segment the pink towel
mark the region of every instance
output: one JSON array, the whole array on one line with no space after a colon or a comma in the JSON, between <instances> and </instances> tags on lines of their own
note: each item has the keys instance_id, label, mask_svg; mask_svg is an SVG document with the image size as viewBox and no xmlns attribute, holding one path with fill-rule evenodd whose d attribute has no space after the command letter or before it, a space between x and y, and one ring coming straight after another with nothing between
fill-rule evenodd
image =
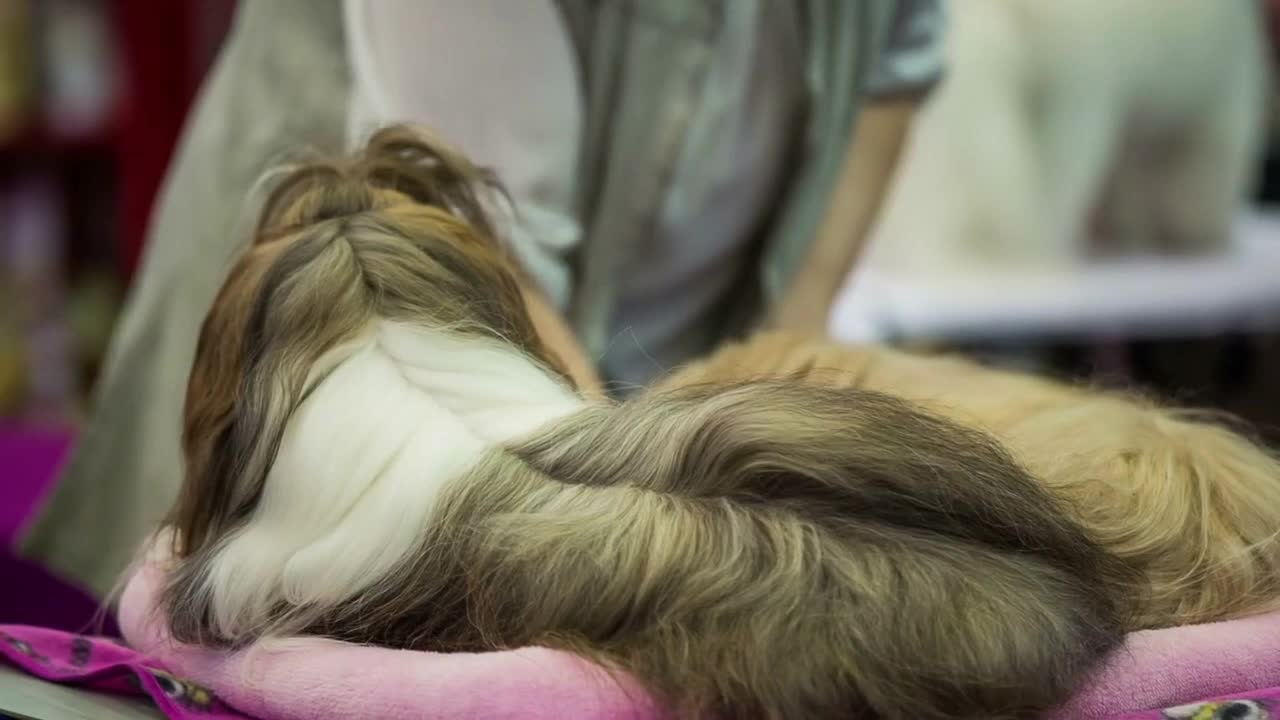
<instances>
[{"instance_id":1,"label":"pink towel","mask_svg":"<svg viewBox=\"0 0 1280 720\"><path fill-rule=\"evenodd\" d=\"M1092 683L1052 716L1054 720L1109 718L1136 711L1174 706L1280 686L1280 611L1232 621L1133 633L1122 648L1099 671Z\"/></svg>"},{"instance_id":2,"label":"pink towel","mask_svg":"<svg viewBox=\"0 0 1280 720\"><path fill-rule=\"evenodd\" d=\"M540 647L476 654L416 652L361 646L318 639L277 640L235 654L177 645L168 639L152 607L161 572L153 565L145 565L133 576L120 601L119 622L128 643L143 654L160 659L170 672L210 688L224 703L260 720L310 720L321 717L336 720L421 720L443 718L573 718L604 720L655 720L667 716L630 678L612 676L575 655Z\"/></svg>"},{"instance_id":3,"label":"pink towel","mask_svg":"<svg viewBox=\"0 0 1280 720\"><path fill-rule=\"evenodd\" d=\"M289 720L319 717L349 720L431 718L598 718L643 720L666 717L660 707L631 681L612 678L599 669L570 654L539 648L477 654L444 654L390 650L315 639L280 640L250 653L229 654L176 645L167 639L151 608L161 571L149 564L137 573L122 596L119 619L128 641L139 651L160 659L168 670L206 686L232 707L263 720ZM1251 698L1264 689L1280 687L1280 612L1236 621L1137 633L1099 670L1093 683L1050 717L1054 720L1095 720L1222 697Z\"/></svg>"}]
</instances>

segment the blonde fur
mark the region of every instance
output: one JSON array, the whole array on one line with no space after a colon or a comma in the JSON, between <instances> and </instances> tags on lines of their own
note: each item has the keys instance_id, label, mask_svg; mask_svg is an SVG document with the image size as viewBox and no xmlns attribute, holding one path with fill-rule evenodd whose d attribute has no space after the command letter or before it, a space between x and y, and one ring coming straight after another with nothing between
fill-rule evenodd
<instances>
[{"instance_id":1,"label":"blonde fur","mask_svg":"<svg viewBox=\"0 0 1280 720\"><path fill-rule=\"evenodd\" d=\"M404 128L377 133L364 153L345 161L317 160L285 172L267 202L254 245L232 271L203 327L183 417L187 477L170 521L176 558L161 599L170 630L178 640L238 648L266 636L309 634L402 648L468 652L539 644L577 652L614 671L631 673L682 715L739 717L1030 718L1063 699L1120 640L1127 624L1119 591L1135 584L1130 569L1102 550L1043 487L988 436L881 393L785 381L691 385L614 404L582 401L532 327L510 257L495 239L477 200L484 175L450 151Z\"/></svg>"},{"instance_id":2,"label":"blonde fur","mask_svg":"<svg viewBox=\"0 0 1280 720\"><path fill-rule=\"evenodd\" d=\"M759 336L680 371L665 381L670 386L782 376L842 387L874 389L917 402L956 421L991 432L1057 496L1109 550L1135 565L1146 577L1142 586L1133 589L1133 630L1221 620L1280 608L1280 464L1274 454L1202 413L1168 408L1138 397L1072 386L1024 374L989 369L959 358L922 356L878 347L845 347L825 341L774 334Z\"/></svg>"}]
</instances>

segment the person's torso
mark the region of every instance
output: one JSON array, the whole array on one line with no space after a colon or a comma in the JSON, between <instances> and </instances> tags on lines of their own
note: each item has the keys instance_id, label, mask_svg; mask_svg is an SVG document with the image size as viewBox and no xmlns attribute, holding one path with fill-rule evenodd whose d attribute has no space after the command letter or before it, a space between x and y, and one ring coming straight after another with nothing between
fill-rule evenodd
<instances>
[{"instance_id":1,"label":"person's torso","mask_svg":"<svg viewBox=\"0 0 1280 720\"><path fill-rule=\"evenodd\" d=\"M354 79L350 107L349 143L355 147L379 124L400 121L421 122L479 163L493 168L508 187L518 188L517 207L521 229L538 236L522 239L544 250L520 257L557 305L567 303L568 269L544 261L562 252L581 231L572 206L584 124L582 75L568 30L551 1L525 3L498 14L496 6L406 5L401 11L370 13L366 0L346 0L346 26ZM658 101L687 105L688 118L650 230L621 261L609 331L613 339L601 359L606 376L627 383L641 383L705 345L708 323L734 286L753 235L772 203L804 80L797 27L763 0L738 0L727 4L722 22L712 40L705 73L691 97L665 96ZM414 72L386 67L392 57L403 63L419 55L424 66ZM442 68L437 63L447 57L462 57L463 66ZM483 44L485 53L467 52L468 44Z\"/></svg>"},{"instance_id":2,"label":"person's torso","mask_svg":"<svg viewBox=\"0 0 1280 720\"><path fill-rule=\"evenodd\" d=\"M602 361L605 375L620 382L642 384L709 345L714 334L708 331L727 295L734 290L761 222L774 204L804 82L796 28L771 17L766 0L737 0L727 6L724 24L715 45L702 92L695 107L652 236L635 248L634 255L623 265L610 345Z\"/></svg>"},{"instance_id":3,"label":"person's torso","mask_svg":"<svg viewBox=\"0 0 1280 720\"><path fill-rule=\"evenodd\" d=\"M509 235L516 225L531 236L513 245L516 254L557 307L564 308L569 302L571 278L562 258L569 254L581 233L572 205L584 113L577 58L559 12L551 0L509 3L504 0L475 0L465 3L434 0L375 0L343 0L343 14L353 81L348 106L347 145L357 149L376 128L393 123L419 124L468 156L475 163L493 170L517 202L518 218L509 217L497 206L497 223Z\"/></svg>"}]
</instances>

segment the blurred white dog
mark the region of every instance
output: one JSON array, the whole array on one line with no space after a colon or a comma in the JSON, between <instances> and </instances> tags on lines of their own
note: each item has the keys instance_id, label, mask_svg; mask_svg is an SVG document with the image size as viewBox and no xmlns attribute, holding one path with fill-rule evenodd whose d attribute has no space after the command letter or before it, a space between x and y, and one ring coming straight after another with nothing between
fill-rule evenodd
<instances>
[{"instance_id":1,"label":"blurred white dog","mask_svg":"<svg viewBox=\"0 0 1280 720\"><path fill-rule=\"evenodd\" d=\"M872 242L872 265L921 272L953 272L962 266L1048 268L1077 262L1096 253L1205 253L1226 247L1232 218L1251 188L1263 136L1269 94L1269 56L1260 3L1255 0L950 0L949 74L920 115Z\"/></svg>"}]
</instances>

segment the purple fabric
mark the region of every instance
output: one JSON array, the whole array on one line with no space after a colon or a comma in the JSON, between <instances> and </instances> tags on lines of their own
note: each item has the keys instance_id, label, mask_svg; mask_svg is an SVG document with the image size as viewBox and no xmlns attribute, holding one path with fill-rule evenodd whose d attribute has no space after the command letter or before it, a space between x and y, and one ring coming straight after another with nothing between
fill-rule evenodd
<instances>
[{"instance_id":1,"label":"purple fabric","mask_svg":"<svg viewBox=\"0 0 1280 720\"><path fill-rule=\"evenodd\" d=\"M97 692L150 697L166 716L174 720L245 720L249 717L227 707L204 688L176 677L164 670L162 665L106 638L81 636L56 630L16 625L0 625L0 658L31 675L49 681L77 686Z\"/></svg>"},{"instance_id":2,"label":"purple fabric","mask_svg":"<svg viewBox=\"0 0 1280 720\"><path fill-rule=\"evenodd\" d=\"M0 422L0 573L7 587L23 590L0 594L0 623L25 624L75 631L89 627L99 607L90 595L62 581L39 565L17 556L11 549L12 544L50 487L72 443L72 431L55 428L40 428ZM119 635L114 622L109 621L102 631L108 634Z\"/></svg>"},{"instance_id":3,"label":"purple fabric","mask_svg":"<svg viewBox=\"0 0 1280 720\"><path fill-rule=\"evenodd\" d=\"M34 428L5 423L0 425L0 466L3 470L4 482L0 484L0 544L8 547L50 486L71 444L72 434L67 430Z\"/></svg>"},{"instance_id":4,"label":"purple fabric","mask_svg":"<svg viewBox=\"0 0 1280 720\"><path fill-rule=\"evenodd\" d=\"M115 637L121 635L113 617L104 617L100 625L97 621L99 605L90 595L62 581L39 565L18 557L6 549L0 555L0 576L7 591L0 594L0 623L40 626L73 632L82 631L92 628L99 633Z\"/></svg>"}]
</instances>

